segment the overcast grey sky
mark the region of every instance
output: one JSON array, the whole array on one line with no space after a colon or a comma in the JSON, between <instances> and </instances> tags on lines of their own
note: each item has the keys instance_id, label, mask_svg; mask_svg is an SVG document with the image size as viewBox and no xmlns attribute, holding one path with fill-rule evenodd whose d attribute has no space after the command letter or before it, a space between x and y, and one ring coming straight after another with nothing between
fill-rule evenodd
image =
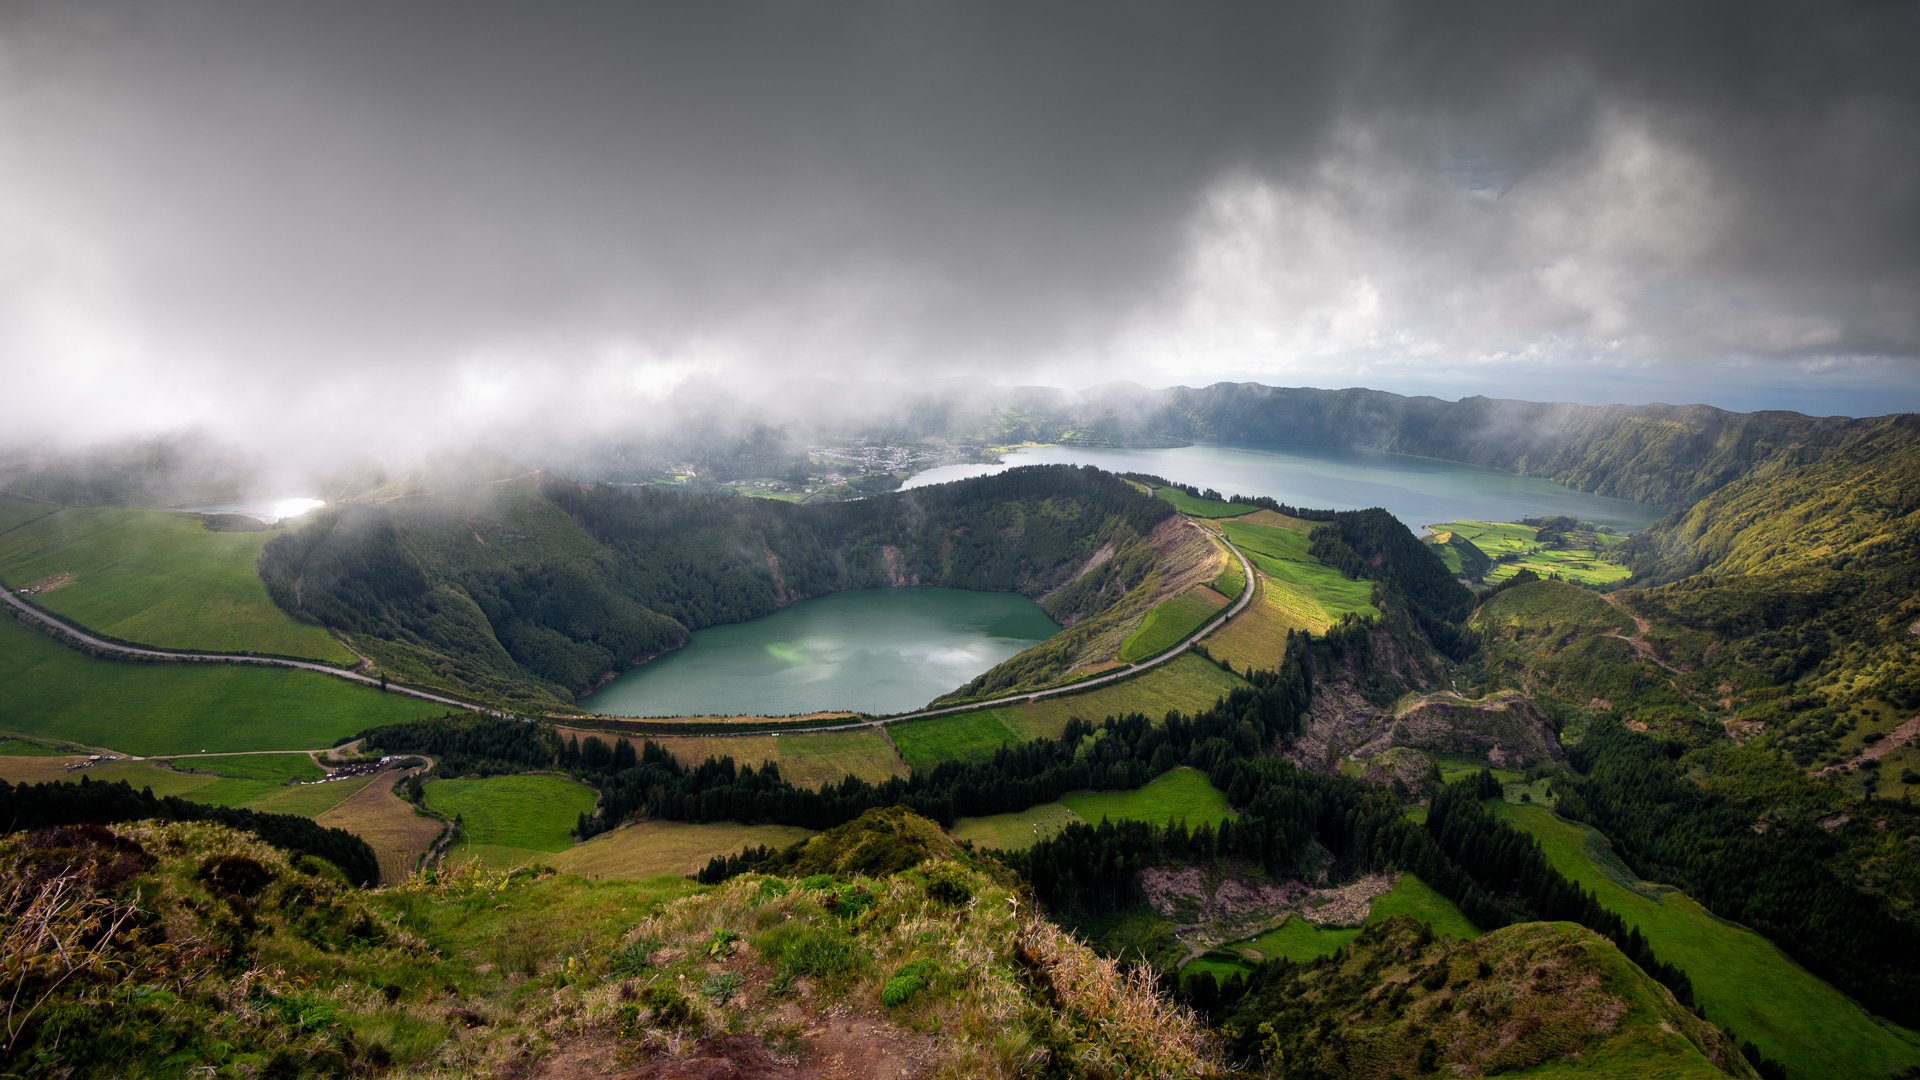
<instances>
[{"instance_id":1,"label":"overcast grey sky","mask_svg":"<svg viewBox=\"0 0 1920 1080\"><path fill-rule=\"evenodd\" d=\"M1920 408L1920 7L1912 3L984 3L551 3L0 2L0 365L14 434L78 438L199 420L246 438L437 441L510 417L579 415L589 426L653 423L646 405L697 372L752 381L803 373L873 379L969 374L1004 383L1198 385L1222 379L1555 400L1680 401L1860 414Z\"/></svg>"}]
</instances>

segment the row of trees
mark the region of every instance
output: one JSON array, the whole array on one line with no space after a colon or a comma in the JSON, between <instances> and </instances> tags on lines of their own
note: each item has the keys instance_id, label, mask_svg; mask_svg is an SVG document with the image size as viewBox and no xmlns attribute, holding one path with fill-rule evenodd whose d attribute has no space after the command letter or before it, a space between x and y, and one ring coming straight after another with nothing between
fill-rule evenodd
<instances>
[{"instance_id":1,"label":"row of trees","mask_svg":"<svg viewBox=\"0 0 1920 1080\"><path fill-rule=\"evenodd\" d=\"M83 776L78 783L60 782L14 785L0 779L0 828L8 832L38 830L78 824L106 824L153 819L169 821L210 821L248 832L277 847L322 858L339 867L353 883L367 887L379 882L378 864L372 849L359 837L344 830L320 826L309 818L200 804L172 796L155 797L149 789L137 790L124 781L96 782Z\"/></svg>"}]
</instances>

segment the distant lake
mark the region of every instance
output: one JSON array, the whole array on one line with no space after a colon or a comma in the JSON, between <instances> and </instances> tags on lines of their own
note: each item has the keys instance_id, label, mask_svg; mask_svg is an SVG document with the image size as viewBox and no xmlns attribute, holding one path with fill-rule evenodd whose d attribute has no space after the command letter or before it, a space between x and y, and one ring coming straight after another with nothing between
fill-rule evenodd
<instances>
[{"instance_id":1,"label":"distant lake","mask_svg":"<svg viewBox=\"0 0 1920 1080\"><path fill-rule=\"evenodd\" d=\"M186 512L202 514L229 514L249 517L268 525L298 517L325 505L324 500L308 497L287 497L287 498L252 500L182 508Z\"/></svg>"},{"instance_id":2,"label":"distant lake","mask_svg":"<svg viewBox=\"0 0 1920 1080\"><path fill-rule=\"evenodd\" d=\"M623 716L778 715L841 710L879 714L910 711L956 689L1001 662L1052 636L1059 628L1036 603L1018 594L925 587L846 591L803 601L759 619L695 631L690 645L623 674L584 701L584 707L603 714Z\"/></svg>"},{"instance_id":3,"label":"distant lake","mask_svg":"<svg viewBox=\"0 0 1920 1080\"><path fill-rule=\"evenodd\" d=\"M1328 509L1385 508L1414 530L1438 522L1464 519L1516 521L1529 517L1563 515L1627 531L1639 530L1666 514L1660 507L1584 493L1550 481L1434 459L1334 448L1197 445L1177 448L1149 449L1054 446L1026 448L1007 453L1001 465L947 465L916 474L903 484L903 490L1003 471L1014 466L1058 463L1096 466L1110 471L1147 473L1228 495L1266 496L1296 507Z\"/></svg>"}]
</instances>

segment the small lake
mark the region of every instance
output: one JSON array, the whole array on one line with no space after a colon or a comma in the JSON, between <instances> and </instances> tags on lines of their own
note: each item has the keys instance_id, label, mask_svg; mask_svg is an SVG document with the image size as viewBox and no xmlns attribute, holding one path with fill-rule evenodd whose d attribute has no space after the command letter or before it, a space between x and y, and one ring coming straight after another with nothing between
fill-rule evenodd
<instances>
[{"instance_id":1,"label":"small lake","mask_svg":"<svg viewBox=\"0 0 1920 1080\"><path fill-rule=\"evenodd\" d=\"M1580 492L1546 480L1434 459L1335 448L1198 445L1176 448L1108 448L1053 446L1023 448L1006 454L1002 465L942 465L909 478L902 490L994 473L1020 465L1055 464L1093 465L1112 472L1145 472L1227 495L1266 496L1296 507L1346 510L1380 506L1417 532L1427 524L1464 519L1516 521L1529 517L1563 515L1633 532L1665 515L1660 507Z\"/></svg>"},{"instance_id":2,"label":"small lake","mask_svg":"<svg viewBox=\"0 0 1920 1080\"><path fill-rule=\"evenodd\" d=\"M883 714L914 710L1053 635L1060 628L1036 603L1018 594L921 587L846 591L803 601L759 619L695 631L689 645L623 674L581 703L595 712L616 716L784 715L833 710Z\"/></svg>"}]
</instances>

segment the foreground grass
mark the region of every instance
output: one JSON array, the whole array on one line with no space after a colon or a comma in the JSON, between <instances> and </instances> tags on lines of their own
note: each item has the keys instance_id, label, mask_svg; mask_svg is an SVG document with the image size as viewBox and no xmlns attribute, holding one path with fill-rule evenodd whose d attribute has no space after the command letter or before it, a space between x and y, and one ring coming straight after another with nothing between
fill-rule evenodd
<instances>
[{"instance_id":1,"label":"foreground grass","mask_svg":"<svg viewBox=\"0 0 1920 1080\"><path fill-rule=\"evenodd\" d=\"M1380 613L1371 603L1372 582L1349 579L1311 555L1308 535L1293 528L1229 520L1223 525L1228 538L1243 551L1261 572L1272 579L1292 585L1319 605L1323 617L1330 623L1350 614L1372 617Z\"/></svg>"},{"instance_id":2,"label":"foreground grass","mask_svg":"<svg viewBox=\"0 0 1920 1080\"><path fill-rule=\"evenodd\" d=\"M504 869L573 847L573 831L580 815L591 811L598 797L592 789L566 777L520 774L469 779L432 780L424 785L424 799L430 809L459 823L461 837L447 857L455 861L474 857L487 867Z\"/></svg>"},{"instance_id":3,"label":"foreground grass","mask_svg":"<svg viewBox=\"0 0 1920 1080\"><path fill-rule=\"evenodd\" d=\"M626 825L539 861L565 872L595 879L645 879L668 875L689 875L703 868L711 858L733 854L744 848L762 846L781 849L815 834L810 829L779 825L746 825L732 822L694 823L648 820Z\"/></svg>"},{"instance_id":4,"label":"foreground grass","mask_svg":"<svg viewBox=\"0 0 1920 1080\"><path fill-rule=\"evenodd\" d=\"M1121 661L1133 663L1153 657L1175 646L1195 632L1228 603L1227 597L1207 586L1200 586L1162 602L1148 612L1137 629L1123 640L1118 656Z\"/></svg>"},{"instance_id":5,"label":"foreground grass","mask_svg":"<svg viewBox=\"0 0 1920 1080\"><path fill-rule=\"evenodd\" d=\"M1203 772L1186 766L1164 773L1140 788L1132 791L1070 793L1056 802L1041 804L1022 811L987 816L959 818L949 832L956 840L969 841L980 847L1021 851L1072 823L1096 824L1102 820L1140 820L1163 826L1182 819L1190 827L1215 824L1234 816L1224 794L1210 784Z\"/></svg>"},{"instance_id":6,"label":"foreground grass","mask_svg":"<svg viewBox=\"0 0 1920 1080\"><path fill-rule=\"evenodd\" d=\"M445 714L445 707L306 671L240 665L140 663L97 659L72 649L7 617L0 620L0 727L23 735L71 741L137 755L318 748L371 726Z\"/></svg>"},{"instance_id":7,"label":"foreground grass","mask_svg":"<svg viewBox=\"0 0 1920 1080\"><path fill-rule=\"evenodd\" d=\"M99 507L66 508L0 534L0 577L16 590L62 574L72 574L72 582L33 596L33 601L90 629L123 640L174 648L269 653L351 665L356 658L322 628L295 621L271 601L255 569L261 549L275 532L217 532L206 529L201 516L176 512Z\"/></svg>"},{"instance_id":8,"label":"foreground grass","mask_svg":"<svg viewBox=\"0 0 1920 1080\"><path fill-rule=\"evenodd\" d=\"M1138 712L1157 719L1174 710L1189 714L1207 708L1245 681L1191 652L1127 680L1077 694L890 725L887 729L906 764L916 770L927 770L945 760L983 761L1002 745L1061 735L1069 719L1077 716L1098 723L1109 716Z\"/></svg>"},{"instance_id":9,"label":"foreground grass","mask_svg":"<svg viewBox=\"0 0 1920 1080\"><path fill-rule=\"evenodd\" d=\"M1642 933L1660 959L1684 969L1709 1020L1729 1026L1740 1039L1753 1042L1765 1056L1780 1062L1792 1076L1883 1076L1920 1063L1920 1034L1872 1017L1837 990L1797 965L1763 936L1717 918L1685 893L1667 886L1641 882L1617 858L1604 838L1592 828L1560 819L1543 807L1500 803L1499 810L1539 841L1553 866Z\"/></svg>"}]
</instances>

